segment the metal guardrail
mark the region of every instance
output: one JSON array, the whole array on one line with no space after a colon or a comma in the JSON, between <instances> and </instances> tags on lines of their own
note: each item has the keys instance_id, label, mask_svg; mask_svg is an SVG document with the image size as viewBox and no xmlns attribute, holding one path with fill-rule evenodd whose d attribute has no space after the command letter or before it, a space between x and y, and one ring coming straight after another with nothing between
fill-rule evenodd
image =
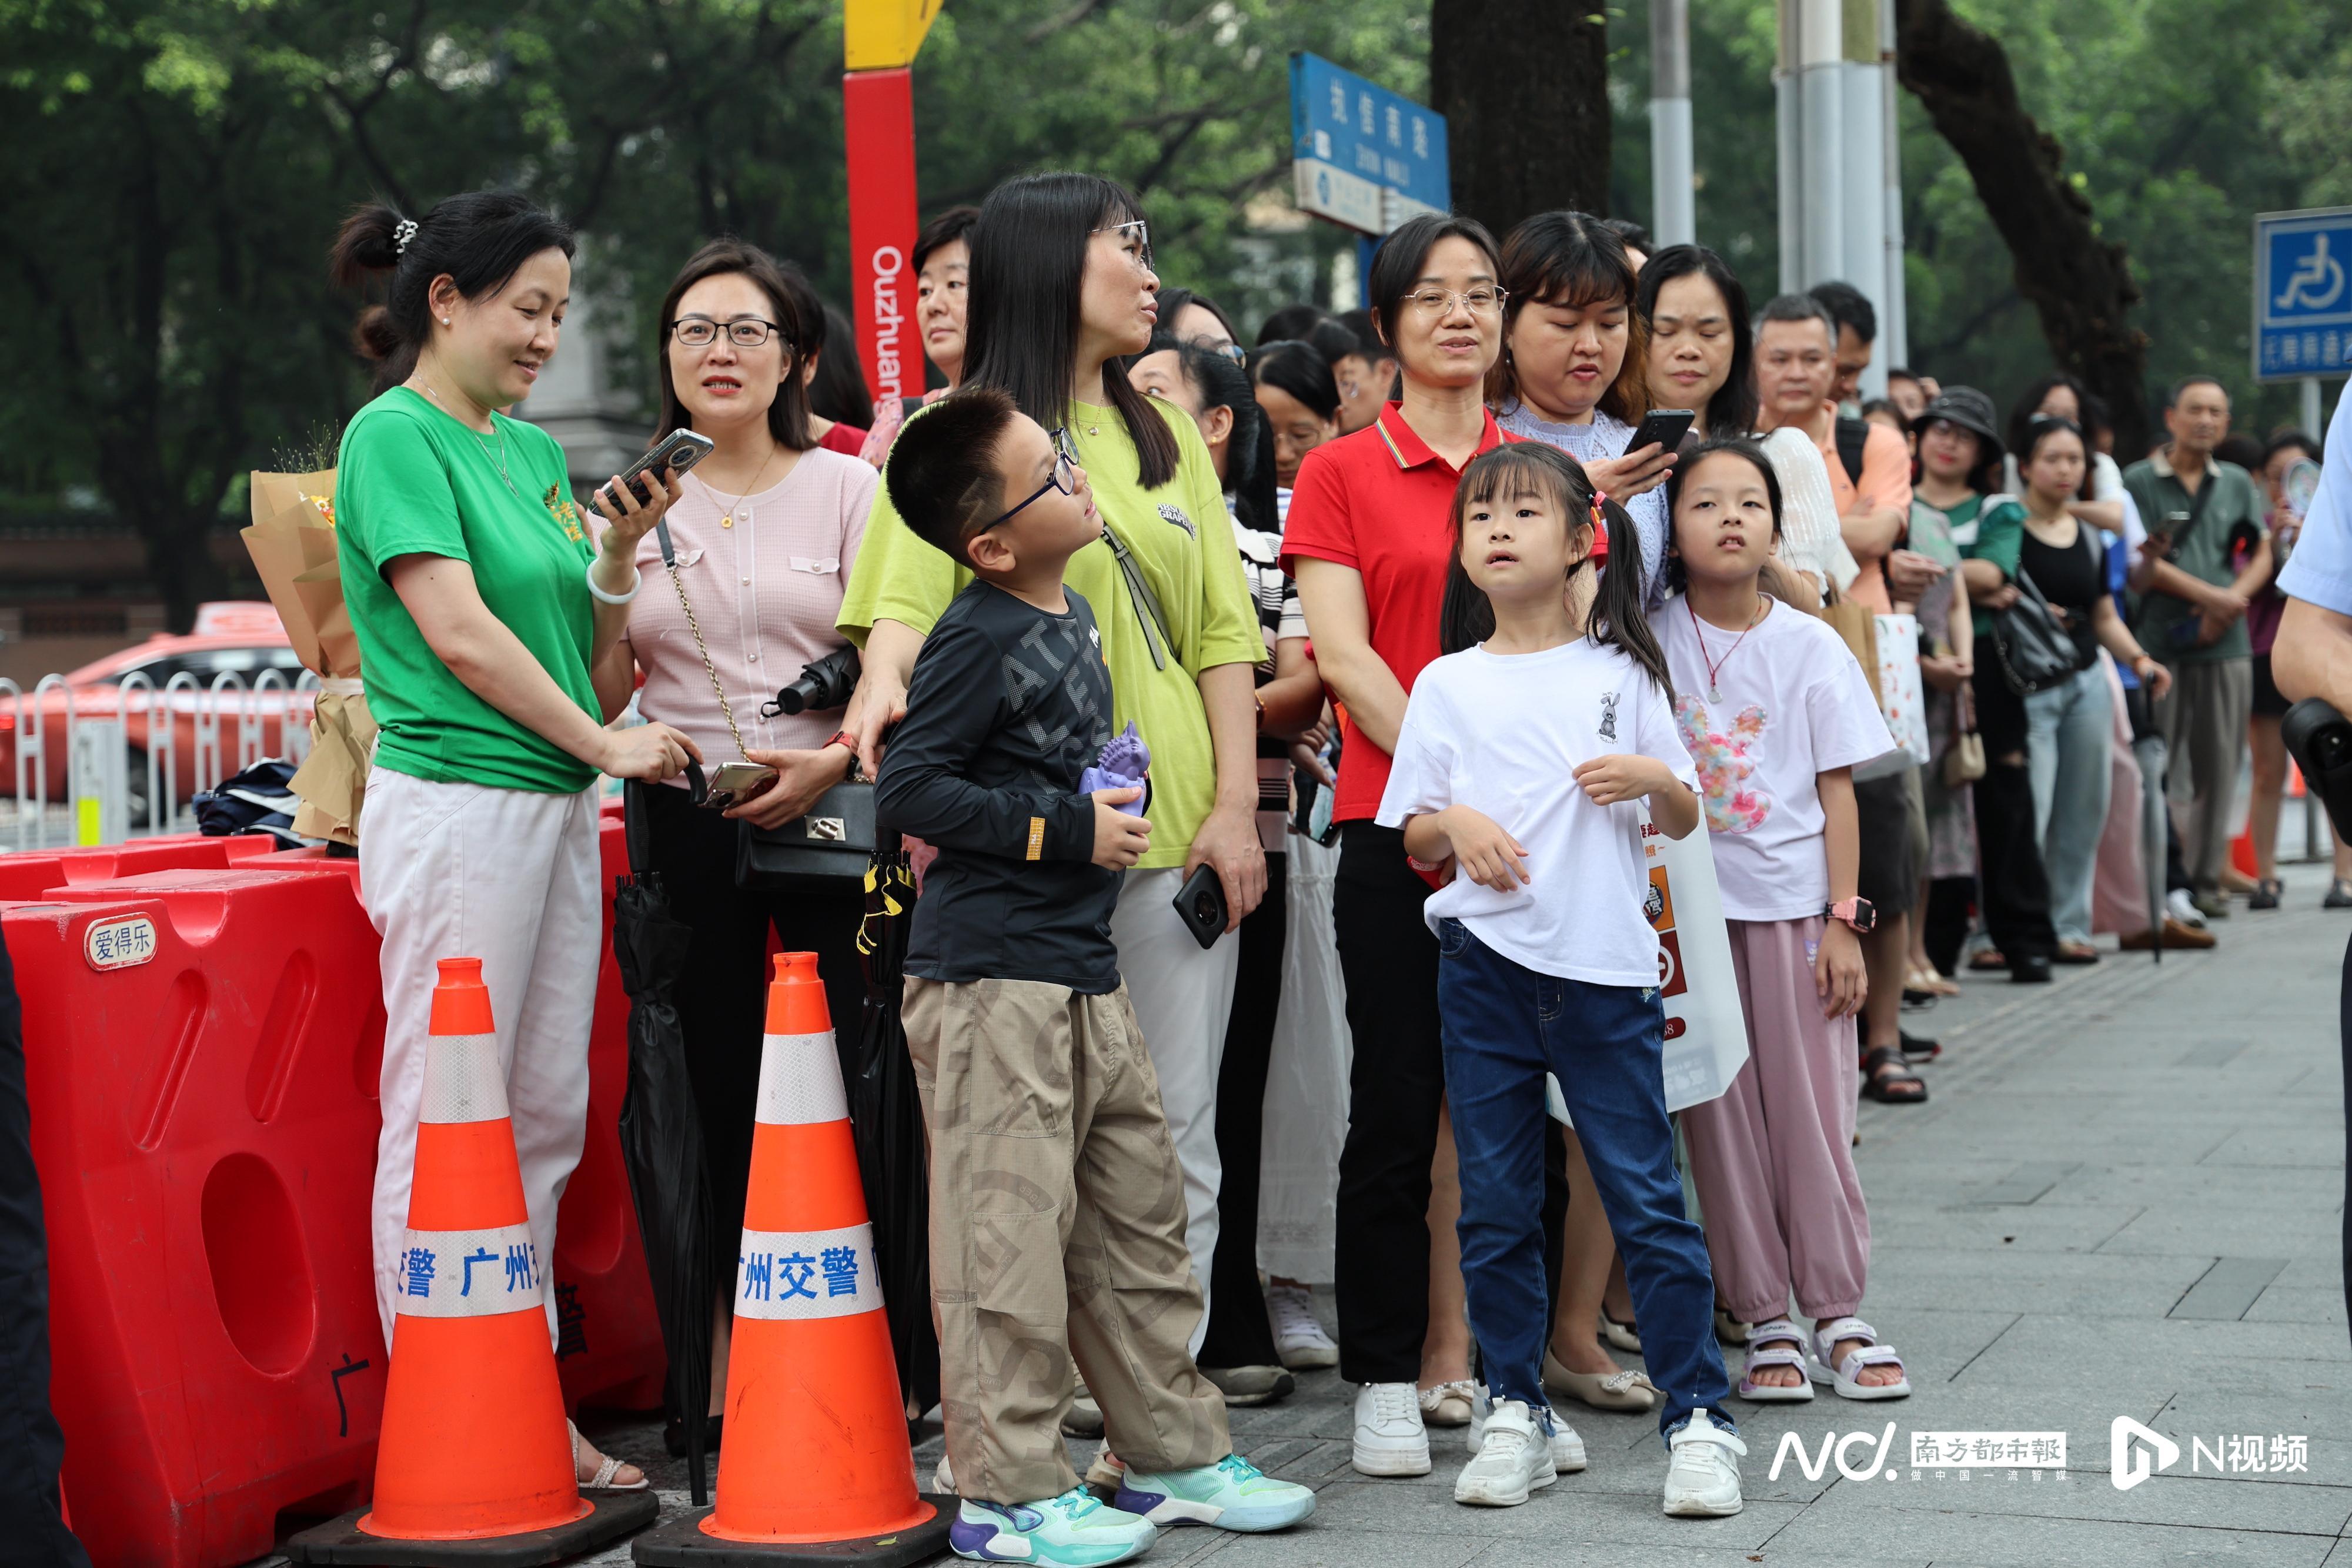
<instances>
[{"instance_id":1,"label":"metal guardrail","mask_svg":"<svg viewBox=\"0 0 2352 1568\"><path fill-rule=\"evenodd\" d=\"M29 851L119 841L124 838L193 831L193 797L273 755L298 765L308 756L318 676L306 670L290 684L283 671L265 669L249 685L239 674L224 672L206 685L187 671L173 675L159 689L146 674L133 671L117 686L76 692L60 674L44 675L29 692L0 676L0 735L11 753L9 767L0 772L0 850Z\"/></svg>"}]
</instances>

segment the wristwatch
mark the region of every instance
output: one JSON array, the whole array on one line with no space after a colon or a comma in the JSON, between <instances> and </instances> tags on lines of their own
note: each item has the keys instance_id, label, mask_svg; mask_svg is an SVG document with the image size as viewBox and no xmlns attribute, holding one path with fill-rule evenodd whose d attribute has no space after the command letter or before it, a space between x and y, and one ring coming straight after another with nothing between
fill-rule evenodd
<instances>
[{"instance_id":1,"label":"wristwatch","mask_svg":"<svg viewBox=\"0 0 2352 1568\"><path fill-rule=\"evenodd\" d=\"M1824 911L1824 917L1842 921L1858 934L1866 934L1874 930L1876 921L1876 910L1871 902L1857 895L1829 904Z\"/></svg>"}]
</instances>

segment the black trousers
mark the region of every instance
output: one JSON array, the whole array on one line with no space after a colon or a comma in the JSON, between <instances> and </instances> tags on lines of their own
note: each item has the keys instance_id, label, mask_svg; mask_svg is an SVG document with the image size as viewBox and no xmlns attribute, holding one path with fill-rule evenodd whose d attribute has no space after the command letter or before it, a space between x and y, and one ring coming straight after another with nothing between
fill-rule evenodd
<instances>
[{"instance_id":1,"label":"black trousers","mask_svg":"<svg viewBox=\"0 0 2352 1568\"><path fill-rule=\"evenodd\" d=\"M1212 1265L1210 1322L1197 1362L1205 1367L1228 1367L1279 1364L1256 1266L1264 1103L1278 1008L1286 935L1286 854L1268 854L1265 899L1239 926L1237 975L1217 1086L1215 1134L1223 1175L1219 1197L1220 1230Z\"/></svg>"},{"instance_id":2,"label":"black trousers","mask_svg":"<svg viewBox=\"0 0 2352 1568\"><path fill-rule=\"evenodd\" d=\"M1437 1003L1438 948L1421 910L1431 891L1408 864L1401 831L1361 820L1343 825L1340 863L1334 883L1334 920L1353 1044L1349 1126L1340 1158L1337 1200L1335 1270L1342 1377L1356 1383L1417 1381L1428 1327L1431 1170L1444 1087L1441 1021ZM1543 1204L1547 1269L1555 1305L1560 1260L1560 1228L1569 1197L1559 1125L1547 1121Z\"/></svg>"},{"instance_id":3,"label":"black trousers","mask_svg":"<svg viewBox=\"0 0 2352 1568\"><path fill-rule=\"evenodd\" d=\"M58 1479L64 1448L63 1435L51 1409L45 1232L38 1176L33 1159L21 1009L5 942L0 940L0 1563L56 1568L89 1568L87 1552L61 1521Z\"/></svg>"},{"instance_id":4,"label":"black trousers","mask_svg":"<svg viewBox=\"0 0 2352 1568\"><path fill-rule=\"evenodd\" d=\"M642 791L648 803L652 868L661 874L673 914L694 929L694 937L677 997L688 1070L694 1082L712 1193L715 1230L722 1249L732 1246L742 1227L771 967L765 958L772 923L785 951L815 951L846 1082L854 1063L863 986L855 941L865 906L862 886L844 878L839 891L769 893L743 890L732 879L738 823L689 802L685 790L657 785Z\"/></svg>"},{"instance_id":5,"label":"black trousers","mask_svg":"<svg viewBox=\"0 0 2352 1568\"><path fill-rule=\"evenodd\" d=\"M2035 831L2035 814L2029 775L2025 766L2002 763L1995 754L1973 788L1980 858L1980 903L1987 932L1996 948L2007 958L2055 956L2056 937L2051 916L2051 893Z\"/></svg>"},{"instance_id":6,"label":"black trousers","mask_svg":"<svg viewBox=\"0 0 2352 1568\"><path fill-rule=\"evenodd\" d=\"M2352 944L2347 944L2339 987L2339 1031L2341 1058L2347 1082L2352 1082ZM2344 1209L2342 1248L2345 1291L2347 1311L2352 1312L2352 1113L2347 1113L2347 1203Z\"/></svg>"}]
</instances>

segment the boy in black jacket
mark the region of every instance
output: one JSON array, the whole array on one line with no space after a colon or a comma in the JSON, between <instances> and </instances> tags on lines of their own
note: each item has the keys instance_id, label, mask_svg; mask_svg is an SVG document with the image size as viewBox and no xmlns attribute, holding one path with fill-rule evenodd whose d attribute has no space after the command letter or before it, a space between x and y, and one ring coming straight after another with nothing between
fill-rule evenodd
<instances>
[{"instance_id":1,"label":"boy in black jacket","mask_svg":"<svg viewBox=\"0 0 2352 1568\"><path fill-rule=\"evenodd\" d=\"M1221 1394L1198 1374L1185 1347L1202 1305L1184 1241L1185 1197L1152 1067L1120 978L1109 928L1121 875L1148 848L1150 822L1131 812L1139 787L1078 792L1080 775L1112 737L1113 693L1091 607L1063 583L1065 563L1103 533L1084 476L1061 443L993 389L973 388L942 400L907 423L885 471L892 502L911 530L975 573L927 637L877 780L877 809L886 830L916 834L938 847L910 933L903 1015L931 1141L933 1288L941 1324L942 1403L950 1467L963 1500L950 1541L967 1558L1093 1568L1142 1552L1162 1524L1195 1522L1244 1531L1278 1530L1313 1511L1311 1490L1265 1477L1233 1452ZM1079 1488L1059 1431L1074 1354L1128 1472L1112 1508Z\"/></svg>"}]
</instances>

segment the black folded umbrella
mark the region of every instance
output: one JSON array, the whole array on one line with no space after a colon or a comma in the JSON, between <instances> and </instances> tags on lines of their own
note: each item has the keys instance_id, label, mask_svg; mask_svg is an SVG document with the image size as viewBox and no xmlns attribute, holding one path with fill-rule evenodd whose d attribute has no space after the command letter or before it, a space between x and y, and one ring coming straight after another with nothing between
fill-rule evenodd
<instances>
[{"instance_id":1,"label":"black folded umbrella","mask_svg":"<svg viewBox=\"0 0 2352 1568\"><path fill-rule=\"evenodd\" d=\"M917 892L908 860L902 851L877 853L866 879L866 906L857 942L865 984L850 1104L861 1176L873 1228L886 1309L901 1385L913 1415L929 1409L940 1397L938 1346L930 1312L928 1238L928 1171L923 1118L900 1012L905 954Z\"/></svg>"},{"instance_id":2,"label":"black folded umbrella","mask_svg":"<svg viewBox=\"0 0 2352 1568\"><path fill-rule=\"evenodd\" d=\"M631 1000L628 1022L629 1071L618 1129L667 1359L666 1392L670 1407L684 1419L693 1502L700 1507L707 1500L703 1420L709 1396L714 1301L719 1286L713 1214L696 1101L687 1069L681 1024L673 996L692 939L691 929L673 915L657 874L646 869L648 831L635 782L627 786L627 837L631 875L616 878L613 939L625 989Z\"/></svg>"}]
</instances>

